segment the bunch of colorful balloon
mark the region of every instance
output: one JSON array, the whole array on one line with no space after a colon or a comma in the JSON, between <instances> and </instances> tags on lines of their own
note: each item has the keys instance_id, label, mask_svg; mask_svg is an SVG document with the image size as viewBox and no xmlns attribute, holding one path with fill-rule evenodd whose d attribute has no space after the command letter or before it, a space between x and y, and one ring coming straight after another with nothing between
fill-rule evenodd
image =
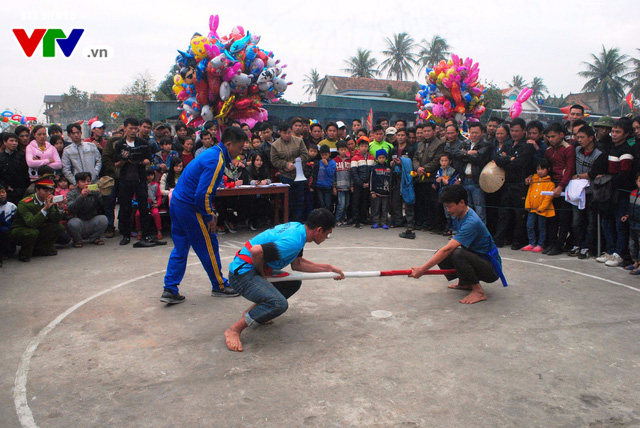
<instances>
[{"instance_id":1,"label":"bunch of colorful balloon","mask_svg":"<svg viewBox=\"0 0 640 428\"><path fill-rule=\"evenodd\" d=\"M184 110L182 117L185 123L198 126L205 121L217 119L221 123L234 119L252 126L257 122L266 120L269 116L262 104L278 101L291 83L285 81L286 75L281 72L286 66L275 60L273 54L258 47L260 36L253 35L239 26L234 27L229 35L219 36L217 32L219 21L218 15L211 15L209 22L210 31L206 37L197 33L191 38L189 48L184 52L180 50L176 61L181 70L175 75L173 89Z\"/></svg>"},{"instance_id":2,"label":"bunch of colorful balloon","mask_svg":"<svg viewBox=\"0 0 640 428\"><path fill-rule=\"evenodd\" d=\"M479 63L474 63L470 57L463 60L454 54L448 62L442 61L432 69L427 68L426 85L421 85L420 90L415 97L419 110L418 115L424 120L432 120L439 123L452 119L462 124L466 121L476 121L485 112L484 101L484 87L478 82L479 70Z\"/></svg>"},{"instance_id":3,"label":"bunch of colorful balloon","mask_svg":"<svg viewBox=\"0 0 640 428\"><path fill-rule=\"evenodd\" d=\"M1 121L4 123L10 123L16 125L27 125L33 122L37 122L37 118L35 117L24 116L19 114L15 114L9 110L1 112Z\"/></svg>"}]
</instances>

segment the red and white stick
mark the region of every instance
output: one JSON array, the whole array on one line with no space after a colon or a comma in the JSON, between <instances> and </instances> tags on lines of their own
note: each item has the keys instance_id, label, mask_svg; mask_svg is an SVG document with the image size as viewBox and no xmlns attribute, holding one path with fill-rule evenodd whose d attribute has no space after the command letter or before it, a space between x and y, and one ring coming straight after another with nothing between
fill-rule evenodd
<instances>
[{"instance_id":1,"label":"red and white stick","mask_svg":"<svg viewBox=\"0 0 640 428\"><path fill-rule=\"evenodd\" d=\"M275 276L267 276L267 280L272 283L277 282L297 280L330 279L340 276L334 272L317 272L313 273L297 272L291 273L282 271ZM345 278L362 278L388 276L407 276L411 274L412 270L391 270L389 271L364 271L344 272ZM423 275L442 275L455 273L455 270L429 270Z\"/></svg>"}]
</instances>

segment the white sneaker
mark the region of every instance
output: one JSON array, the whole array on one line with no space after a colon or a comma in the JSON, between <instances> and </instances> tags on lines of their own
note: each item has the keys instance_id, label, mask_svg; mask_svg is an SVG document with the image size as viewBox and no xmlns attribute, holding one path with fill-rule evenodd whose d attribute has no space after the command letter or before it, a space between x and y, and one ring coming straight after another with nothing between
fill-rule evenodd
<instances>
[{"instance_id":1,"label":"white sneaker","mask_svg":"<svg viewBox=\"0 0 640 428\"><path fill-rule=\"evenodd\" d=\"M610 260L611 255L605 252L603 252L600 256L596 258L596 261L600 263L604 263Z\"/></svg>"},{"instance_id":2,"label":"white sneaker","mask_svg":"<svg viewBox=\"0 0 640 428\"><path fill-rule=\"evenodd\" d=\"M614 267L622 266L623 262L623 260L621 256L620 257L617 253L613 253L615 254L611 255L609 261L605 262L606 267L607 266Z\"/></svg>"}]
</instances>

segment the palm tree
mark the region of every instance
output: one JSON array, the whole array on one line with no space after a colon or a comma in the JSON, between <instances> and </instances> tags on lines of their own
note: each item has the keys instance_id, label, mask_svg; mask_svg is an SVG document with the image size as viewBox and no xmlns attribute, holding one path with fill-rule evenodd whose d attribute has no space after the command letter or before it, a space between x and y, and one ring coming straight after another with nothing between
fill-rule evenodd
<instances>
[{"instance_id":1,"label":"palm tree","mask_svg":"<svg viewBox=\"0 0 640 428\"><path fill-rule=\"evenodd\" d=\"M544 94L549 92L545 84L543 83L543 79L539 77L534 77L529 86L532 91L532 99L539 99L545 96Z\"/></svg>"},{"instance_id":2,"label":"palm tree","mask_svg":"<svg viewBox=\"0 0 640 428\"><path fill-rule=\"evenodd\" d=\"M629 89L636 97L640 97L640 59L636 58L629 58L628 65L631 70L623 76L628 80ZM636 50L640 52L640 48Z\"/></svg>"},{"instance_id":3,"label":"palm tree","mask_svg":"<svg viewBox=\"0 0 640 428\"><path fill-rule=\"evenodd\" d=\"M451 47L445 39L436 34L433 37L430 42L423 39L421 49L418 54L421 65L421 70L423 67L432 68L436 66L441 60L445 60L451 53L450 51Z\"/></svg>"},{"instance_id":4,"label":"palm tree","mask_svg":"<svg viewBox=\"0 0 640 428\"><path fill-rule=\"evenodd\" d=\"M522 88L526 86L527 85L525 81L523 76L519 75L514 75L510 84L513 87Z\"/></svg>"},{"instance_id":5,"label":"palm tree","mask_svg":"<svg viewBox=\"0 0 640 428\"><path fill-rule=\"evenodd\" d=\"M305 75L304 81L307 82L304 86L305 90L304 94L309 94L309 99L314 95L317 99L317 94L323 79L321 79L317 69L314 68L309 75Z\"/></svg>"},{"instance_id":6,"label":"palm tree","mask_svg":"<svg viewBox=\"0 0 640 428\"><path fill-rule=\"evenodd\" d=\"M578 73L578 75L589 80L585 84L581 90L598 94L599 100L604 103L607 115L611 113L611 104L617 104L620 99L624 97L624 88L629 82L622 76L627 67L628 56L620 53L618 48L612 48L608 50L602 45L602 51L598 56L591 54L594 63L583 62L587 69Z\"/></svg>"},{"instance_id":7,"label":"palm tree","mask_svg":"<svg viewBox=\"0 0 640 428\"><path fill-rule=\"evenodd\" d=\"M414 40L405 32L394 35L392 40L386 37L387 49L381 52L387 57L381 64L381 70L387 70L387 76L390 78L395 75L396 80L403 80L413 74L413 65L418 65L416 58L416 54L412 52L415 46Z\"/></svg>"},{"instance_id":8,"label":"palm tree","mask_svg":"<svg viewBox=\"0 0 640 428\"><path fill-rule=\"evenodd\" d=\"M373 78L380 75L380 71L375 68L378 62L376 59L371 57L371 51L358 48L357 55L352 57L344 62L350 67L342 70L351 73L351 77Z\"/></svg>"}]
</instances>

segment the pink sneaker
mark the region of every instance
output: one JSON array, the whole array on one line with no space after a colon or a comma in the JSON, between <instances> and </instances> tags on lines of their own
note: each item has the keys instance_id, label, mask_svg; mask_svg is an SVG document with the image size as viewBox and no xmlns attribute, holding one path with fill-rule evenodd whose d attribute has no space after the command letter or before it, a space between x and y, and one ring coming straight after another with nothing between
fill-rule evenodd
<instances>
[{"instance_id":1,"label":"pink sneaker","mask_svg":"<svg viewBox=\"0 0 640 428\"><path fill-rule=\"evenodd\" d=\"M535 248L531 245L528 245L524 247L520 250L523 251L531 251Z\"/></svg>"},{"instance_id":2,"label":"pink sneaker","mask_svg":"<svg viewBox=\"0 0 640 428\"><path fill-rule=\"evenodd\" d=\"M541 246L538 246L534 247L531 251L531 252L540 253L544 250L543 249Z\"/></svg>"}]
</instances>

